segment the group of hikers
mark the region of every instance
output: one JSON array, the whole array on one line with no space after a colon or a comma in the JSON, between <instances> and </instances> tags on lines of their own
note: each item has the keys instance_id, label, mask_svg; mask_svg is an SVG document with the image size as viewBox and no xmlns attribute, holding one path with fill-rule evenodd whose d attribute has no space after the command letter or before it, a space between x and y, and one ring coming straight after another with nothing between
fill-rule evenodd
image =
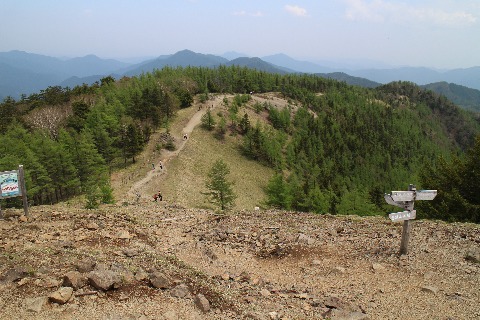
<instances>
[{"instance_id":1,"label":"group of hikers","mask_svg":"<svg viewBox=\"0 0 480 320\"><path fill-rule=\"evenodd\" d=\"M153 198L155 202L160 201L164 200L163 199L163 197L161 191L158 191L158 193L155 193L153 196Z\"/></svg>"},{"instance_id":2,"label":"group of hikers","mask_svg":"<svg viewBox=\"0 0 480 320\"><path fill-rule=\"evenodd\" d=\"M161 201L163 201L163 197L161 191L159 191L153 195L154 202ZM136 193L137 199L137 203L140 199L140 192L139 194L137 190ZM185 140L189 139L187 133L184 133L183 138ZM163 170L163 164L161 160L159 163L160 170ZM155 165L156 164L152 163L152 169L155 170Z\"/></svg>"}]
</instances>

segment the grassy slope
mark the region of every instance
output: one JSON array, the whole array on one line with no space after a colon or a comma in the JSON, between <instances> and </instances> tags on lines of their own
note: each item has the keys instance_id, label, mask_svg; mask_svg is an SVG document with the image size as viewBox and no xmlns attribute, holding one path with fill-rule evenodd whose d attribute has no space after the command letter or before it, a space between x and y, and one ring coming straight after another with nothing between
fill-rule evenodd
<instances>
[{"instance_id":1,"label":"grassy slope","mask_svg":"<svg viewBox=\"0 0 480 320\"><path fill-rule=\"evenodd\" d=\"M238 197L235 204L234 210L251 209L260 205L264 198L264 187L273 174L273 170L243 156L239 148L242 142L242 136L225 135L225 140L219 140L214 137L214 133L205 130L197 126L190 135L187 143L178 155L165 162L166 168L163 174L157 175L143 187L140 190L145 201L151 201L151 197L156 191L161 190L166 203L175 203L190 208L210 208L211 206L201 192L205 192L205 179L214 161L221 158L228 164L231 171L228 179L235 182L234 191ZM167 151L157 152L155 148L160 133L166 130L162 129L152 135L150 142L143 152L137 158L137 163L116 172L112 175L112 183L114 187L116 200L120 202L124 200L124 194L134 183L144 177L151 168L151 162L157 163L166 157ZM179 110L175 119L171 124L170 131L178 143L182 140L182 130L193 115L198 109L199 103L195 102L191 108ZM241 108L238 115L242 117L245 112L249 114L252 124L263 117L254 113L251 109ZM213 112L215 116L220 111L226 112L226 108L217 103ZM210 106L213 102L207 101L202 107ZM126 197L133 198L133 194Z\"/></svg>"},{"instance_id":2,"label":"grassy slope","mask_svg":"<svg viewBox=\"0 0 480 320\"><path fill-rule=\"evenodd\" d=\"M226 135L224 140L220 140L214 137L214 134L196 126L184 148L176 158L172 159L167 168L167 175L162 178L159 184L160 190L163 190L165 199L182 205L186 207L197 207L204 208L210 206L202 192L206 191L205 182L208 172L217 159L223 159L228 165L231 171L227 178L235 183L234 190L237 196L234 209L238 210L245 209L252 209L256 206L260 205L264 198L263 188L273 174L273 170L243 156L239 147L243 141L241 136ZM215 114L224 108L216 108L213 113ZM242 109L238 114L243 115L246 109Z\"/></svg>"}]
</instances>

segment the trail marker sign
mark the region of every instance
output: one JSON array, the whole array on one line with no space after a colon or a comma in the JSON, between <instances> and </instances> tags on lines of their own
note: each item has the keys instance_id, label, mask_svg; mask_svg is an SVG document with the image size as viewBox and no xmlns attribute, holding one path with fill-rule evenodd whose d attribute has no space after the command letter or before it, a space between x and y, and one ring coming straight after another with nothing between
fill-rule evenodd
<instances>
[{"instance_id":1,"label":"trail marker sign","mask_svg":"<svg viewBox=\"0 0 480 320\"><path fill-rule=\"evenodd\" d=\"M25 182L23 165L19 165L18 170L15 170L0 172L0 200L5 198L18 197L22 196L23 200L25 216L28 216L28 204L27 200ZM3 219L3 214L2 209L0 203L0 219Z\"/></svg>"},{"instance_id":2,"label":"trail marker sign","mask_svg":"<svg viewBox=\"0 0 480 320\"><path fill-rule=\"evenodd\" d=\"M417 191L414 185L410 184L408 191L393 191L389 194L385 194L384 197L387 203L405 209L405 211L393 213L389 213L389 217L393 222L400 221L404 221L402 235L402 240L400 250L400 254L407 254L408 250L408 242L410 230L410 220L416 219L416 210L413 209L415 200L433 200L437 194L437 190L421 190Z\"/></svg>"},{"instance_id":3,"label":"trail marker sign","mask_svg":"<svg viewBox=\"0 0 480 320\"><path fill-rule=\"evenodd\" d=\"M389 214L389 218L394 222L398 221L402 221L414 219L416 218L416 210L408 211L409 210L395 213L391 213Z\"/></svg>"}]
</instances>

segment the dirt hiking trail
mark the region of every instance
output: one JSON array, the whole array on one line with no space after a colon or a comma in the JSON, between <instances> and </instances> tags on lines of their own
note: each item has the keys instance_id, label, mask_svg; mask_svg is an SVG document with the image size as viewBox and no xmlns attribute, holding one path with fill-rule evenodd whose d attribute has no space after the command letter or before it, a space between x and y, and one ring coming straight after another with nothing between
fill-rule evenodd
<instances>
[{"instance_id":1,"label":"dirt hiking trail","mask_svg":"<svg viewBox=\"0 0 480 320\"><path fill-rule=\"evenodd\" d=\"M141 196L137 199L139 200L143 198L151 198L150 193L142 192L153 178L157 178L164 174L167 174L167 163L179 154L183 149L188 141L189 136L193 132L194 128L200 124L203 115L210 109L210 110L214 109L222 103L224 96L216 96L211 100L209 100L204 104L199 107L195 104L192 108L199 108L197 110L180 132L171 132L173 138L174 138L176 149L175 151L171 151L164 149L161 152L161 160L154 164L154 168L148 171L146 175L141 179L133 183L133 184L125 196L129 198ZM150 143L155 143L155 139L152 139Z\"/></svg>"}]
</instances>

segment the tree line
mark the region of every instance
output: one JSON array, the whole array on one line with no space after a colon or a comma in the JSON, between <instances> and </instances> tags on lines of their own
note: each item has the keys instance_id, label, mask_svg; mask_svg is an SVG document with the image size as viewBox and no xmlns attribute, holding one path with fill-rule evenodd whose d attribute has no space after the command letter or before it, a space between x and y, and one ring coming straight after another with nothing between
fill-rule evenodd
<instances>
[{"instance_id":1,"label":"tree line","mask_svg":"<svg viewBox=\"0 0 480 320\"><path fill-rule=\"evenodd\" d=\"M212 93L236 93L233 103L226 101L228 115L217 120L211 113L201 121L204 126L220 129L214 134L225 135L230 127L243 137L242 149L246 156L276 168L277 173L266 187L266 205L287 209L339 214L379 214L388 210L383 200L383 193L413 183L419 186L428 185L428 174L421 174L420 169L426 166L435 167L440 156L448 161L456 157L463 159L479 131L479 116L463 111L444 98L408 82L396 82L373 89L350 86L342 82L305 74L278 75L236 66L214 68L190 67L165 68L136 77L118 79L106 77L91 86L85 85L69 88L51 87L16 101L8 96L0 105L0 171L10 170L24 163L29 194L34 204L55 203L79 194L87 194L91 205L112 201L109 174L118 168L134 162L154 131L169 125L178 109L189 107L197 94L202 100ZM278 92L290 101L295 101L298 107L281 109L268 104L252 104L255 112L266 112L269 122L252 124L246 114L241 115L240 109L249 103L249 92ZM16 199L8 199L8 204L13 205Z\"/></svg>"}]
</instances>

